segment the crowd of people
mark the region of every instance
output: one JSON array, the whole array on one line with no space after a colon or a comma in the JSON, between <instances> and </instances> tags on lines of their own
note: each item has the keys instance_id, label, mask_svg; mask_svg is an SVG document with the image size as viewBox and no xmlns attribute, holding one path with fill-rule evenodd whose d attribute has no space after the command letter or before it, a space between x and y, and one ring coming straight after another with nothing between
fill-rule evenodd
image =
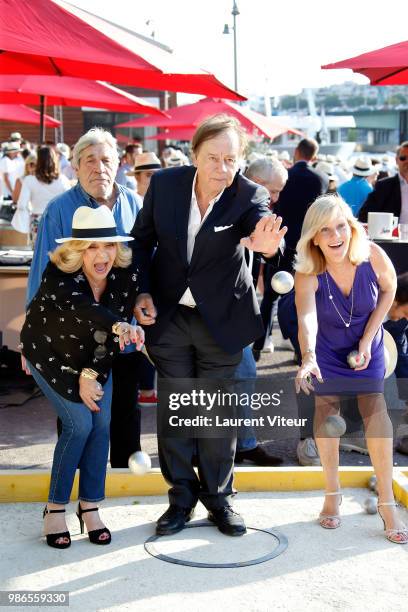
<instances>
[{"instance_id":1,"label":"crowd of people","mask_svg":"<svg viewBox=\"0 0 408 612\"><path fill-rule=\"evenodd\" d=\"M408 223L408 141L399 145L394 163L389 157L378 164L366 156L358 156L350 166L333 157L320 155L317 141L307 137L298 142L293 157L271 150L245 158L246 134L234 118L222 114L203 121L193 136L190 159L180 149L166 148L161 158L133 143L119 156L116 141L109 132L95 127L80 138L72 150L63 143L32 148L17 134L12 134L0 162L3 197L16 205L12 225L29 236L34 249L27 290L27 315L21 337L23 368L30 372L57 412L59 436L53 462L48 502L43 514L48 545L66 549L71 543L64 516L76 469L80 471L78 519L94 544L109 544L112 538L95 505L103 499L109 444L111 467L126 467L130 455L140 449L140 405L157 403L155 379L204 378L256 378L256 364L262 352L273 351L272 328L276 313L284 337L291 340L299 367L296 378L299 412L308 415L311 426L302 429L296 452L300 465L322 465L326 486L325 499L318 523L329 530L340 526L339 451L345 441L322 435L322 425L328 416L339 414L339 397L353 391L365 428L366 442L360 451L369 453L378 478L379 508L388 540L402 544L408 543L408 531L397 515L392 489L392 429L383 395L384 363L383 321L397 342L400 399L408 401L405 377L408 370L408 275L396 278L394 267L382 249L368 240L363 224L369 212L391 212ZM225 535L239 536L246 532L244 519L232 509L234 462L249 461L258 465L278 465L283 460L270 454L252 433L242 438L171 438L158 433L160 467L169 487L169 509L157 520L156 533L166 535L179 532L192 517L198 499L207 507L209 517ZM295 289L282 297L272 289L271 278L278 269L295 275ZM356 348L359 366L350 370L346 355ZM399 440L397 449L408 454L407 435ZM145 338L150 361L141 351ZM256 290L263 294L259 309Z\"/></svg>"}]
</instances>

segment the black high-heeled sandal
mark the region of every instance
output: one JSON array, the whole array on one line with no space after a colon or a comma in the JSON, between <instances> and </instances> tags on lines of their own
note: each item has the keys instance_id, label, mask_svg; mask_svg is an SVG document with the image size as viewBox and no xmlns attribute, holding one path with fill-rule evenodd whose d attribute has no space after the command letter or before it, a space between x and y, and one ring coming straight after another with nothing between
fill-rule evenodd
<instances>
[{"instance_id":1,"label":"black high-heeled sandal","mask_svg":"<svg viewBox=\"0 0 408 612\"><path fill-rule=\"evenodd\" d=\"M111 533L108 528L104 527L105 528L96 529L88 532L88 537L91 543L99 545L105 545L110 544L111 540ZM78 503L78 509L77 516L79 520L81 533L82 535L84 532L84 521L82 515L85 513L99 510L98 507L91 508L87 509L82 509L80 503ZM99 539L102 534L107 534L109 537L103 540Z\"/></svg>"},{"instance_id":2,"label":"black high-heeled sandal","mask_svg":"<svg viewBox=\"0 0 408 612\"><path fill-rule=\"evenodd\" d=\"M71 544L71 539L69 531L65 531L65 532L46 534L46 541L49 546L59 549L63 549L68 548ZM61 513L65 512L65 509L59 509L49 510L46 505L43 512L43 520L47 514L56 513ZM69 542L60 543L56 542L61 538L68 538Z\"/></svg>"}]
</instances>

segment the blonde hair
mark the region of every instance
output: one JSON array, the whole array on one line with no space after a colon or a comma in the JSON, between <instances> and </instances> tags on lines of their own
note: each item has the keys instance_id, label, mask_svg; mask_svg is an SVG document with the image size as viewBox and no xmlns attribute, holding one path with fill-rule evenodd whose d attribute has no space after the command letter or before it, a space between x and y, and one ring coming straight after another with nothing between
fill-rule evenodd
<instances>
[{"instance_id":1,"label":"blonde hair","mask_svg":"<svg viewBox=\"0 0 408 612\"><path fill-rule=\"evenodd\" d=\"M28 175L29 173L29 168L28 168L30 164L37 164L37 157L35 153L30 153L26 158L24 161L24 177Z\"/></svg>"},{"instance_id":2,"label":"blonde hair","mask_svg":"<svg viewBox=\"0 0 408 612\"><path fill-rule=\"evenodd\" d=\"M80 240L70 240L57 247L54 251L49 253L50 261L56 265L60 270L66 273L74 273L81 269L83 264L83 255L92 243L92 241ZM132 258L132 252L130 248L121 243L117 243L117 252L113 264L114 267L126 268L130 265Z\"/></svg>"},{"instance_id":3,"label":"blonde hair","mask_svg":"<svg viewBox=\"0 0 408 612\"><path fill-rule=\"evenodd\" d=\"M314 239L317 233L338 213L343 214L351 228L351 236L348 255L350 262L355 265L359 265L364 261L368 260L370 253L370 244L363 226L353 215L352 210L344 200L337 194L327 194L317 198L309 208L304 219L301 236L297 246L297 252L295 260L295 270L306 275L321 274L326 270L326 260L320 248L314 244Z\"/></svg>"}]
</instances>

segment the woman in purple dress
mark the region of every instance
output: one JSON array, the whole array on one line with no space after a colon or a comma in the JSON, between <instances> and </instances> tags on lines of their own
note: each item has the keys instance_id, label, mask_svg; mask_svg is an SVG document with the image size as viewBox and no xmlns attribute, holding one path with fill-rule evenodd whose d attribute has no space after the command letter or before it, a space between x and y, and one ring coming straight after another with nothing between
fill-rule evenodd
<instances>
[{"instance_id":1,"label":"woman in purple dress","mask_svg":"<svg viewBox=\"0 0 408 612\"><path fill-rule=\"evenodd\" d=\"M324 505L319 517L319 525L330 530L340 527L339 507L341 500L338 471L339 459L339 438L328 438L324 428L327 416L339 414L340 395L357 395L360 414L363 419L368 450L377 478L379 514L383 520L386 537L392 542L402 544L408 543L408 530L398 517L392 489L393 451L392 428L382 391L385 371L382 322L393 302L396 286L395 271L391 262L382 249L367 239L363 228L354 217L349 206L338 195L325 195L318 198L310 207L305 217L297 250L295 285L302 362L296 377L296 391L315 392L314 430L324 474L326 489ZM348 365L347 356L353 350L357 351L357 367L353 369Z\"/></svg>"}]
</instances>

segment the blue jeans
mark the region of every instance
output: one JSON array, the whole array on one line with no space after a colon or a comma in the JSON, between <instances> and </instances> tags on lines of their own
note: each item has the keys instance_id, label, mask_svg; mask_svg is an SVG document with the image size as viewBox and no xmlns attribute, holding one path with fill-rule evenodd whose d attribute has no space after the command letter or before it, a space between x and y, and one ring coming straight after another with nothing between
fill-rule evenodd
<instances>
[{"instance_id":1,"label":"blue jeans","mask_svg":"<svg viewBox=\"0 0 408 612\"><path fill-rule=\"evenodd\" d=\"M254 390L254 384L249 379L256 379L256 363L254 359L251 346L249 346L244 348L241 362L237 367L234 374L234 378L239 379L244 379L241 392L251 394ZM253 428L251 427L241 426L237 441L237 452L254 449L257 445L257 440ZM243 407L243 411L242 418L246 417L250 418L252 414L250 407Z\"/></svg>"},{"instance_id":2,"label":"blue jeans","mask_svg":"<svg viewBox=\"0 0 408 612\"><path fill-rule=\"evenodd\" d=\"M41 390L51 403L62 423L62 431L55 448L52 468L48 502L65 505L69 502L76 470L80 470L78 499L90 502L98 502L105 498L105 483L109 444L109 434L111 410L112 382L111 373L104 387L104 395L98 403L101 412L92 412L85 404L70 401L64 398L53 390L39 373L31 364L27 363L34 379Z\"/></svg>"}]
</instances>

